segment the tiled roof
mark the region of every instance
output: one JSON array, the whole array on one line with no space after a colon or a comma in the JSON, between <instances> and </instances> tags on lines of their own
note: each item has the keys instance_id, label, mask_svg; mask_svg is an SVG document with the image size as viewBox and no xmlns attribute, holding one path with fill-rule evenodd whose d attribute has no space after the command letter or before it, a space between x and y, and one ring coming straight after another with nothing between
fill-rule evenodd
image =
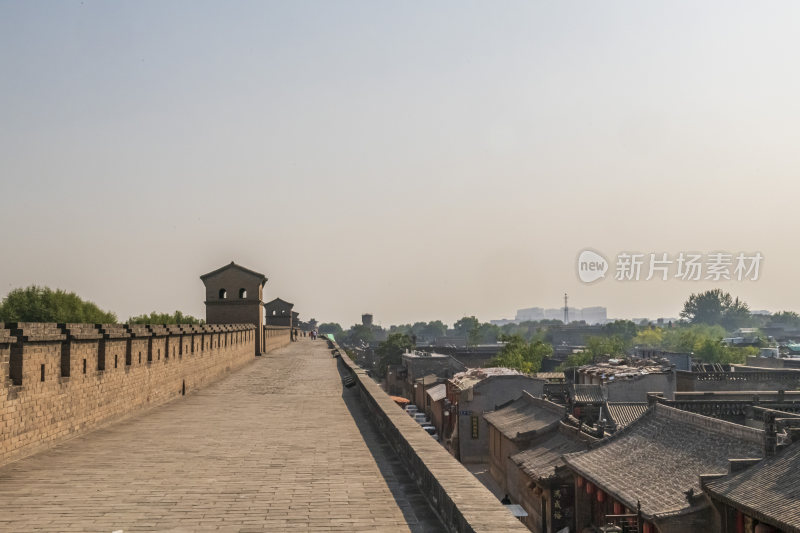
<instances>
[{"instance_id":1,"label":"tiled roof","mask_svg":"<svg viewBox=\"0 0 800 533\"><path fill-rule=\"evenodd\" d=\"M470 368L465 371L457 373L451 378L451 382L462 391L470 388L479 382L489 377L505 375L524 375L515 369L500 367L491 367L489 368Z\"/></svg>"},{"instance_id":2,"label":"tiled roof","mask_svg":"<svg viewBox=\"0 0 800 533\"><path fill-rule=\"evenodd\" d=\"M590 364L579 367L579 372L594 376L600 377L604 382L614 380L627 380L636 379L642 376L650 374L658 374L671 372L670 364L652 364L655 362L648 360L641 360L635 362L631 360L630 364L624 364L608 362Z\"/></svg>"},{"instance_id":3,"label":"tiled roof","mask_svg":"<svg viewBox=\"0 0 800 533\"><path fill-rule=\"evenodd\" d=\"M571 436L565 432L558 430L545 440L526 450L511 456L511 460L523 470L530 477L537 480L544 480L554 477L556 468L564 464L562 457L564 454L583 451L587 450L587 444Z\"/></svg>"},{"instance_id":4,"label":"tiled roof","mask_svg":"<svg viewBox=\"0 0 800 533\"><path fill-rule=\"evenodd\" d=\"M648 405L646 402L610 402L606 404L607 413L611 423L615 425L617 430L626 427L641 416L647 411Z\"/></svg>"},{"instance_id":5,"label":"tiled roof","mask_svg":"<svg viewBox=\"0 0 800 533\"><path fill-rule=\"evenodd\" d=\"M206 278L212 277L217 274L223 271L231 268L235 268L247 273L255 277L259 278L262 285L267 282L267 277L263 274L249 269L240 265L236 264L231 260L231 263L223 266L215 270L200 276L201 280L205 281Z\"/></svg>"},{"instance_id":6,"label":"tiled roof","mask_svg":"<svg viewBox=\"0 0 800 533\"><path fill-rule=\"evenodd\" d=\"M800 533L800 458L800 443L795 443L775 456L765 460L741 472L708 482L706 488L711 497L743 511L748 515L788 532Z\"/></svg>"},{"instance_id":7,"label":"tiled roof","mask_svg":"<svg viewBox=\"0 0 800 533\"><path fill-rule=\"evenodd\" d=\"M565 408L543 399L536 398L523 390L523 395L505 407L496 411L484 414L484 419L505 435L508 439L528 438L536 434L553 429L565 415Z\"/></svg>"},{"instance_id":8,"label":"tiled roof","mask_svg":"<svg viewBox=\"0 0 800 533\"><path fill-rule=\"evenodd\" d=\"M431 387L426 390L427 395L430 397L432 402L435 402L444 399L446 396L446 385L444 383Z\"/></svg>"},{"instance_id":9,"label":"tiled roof","mask_svg":"<svg viewBox=\"0 0 800 533\"><path fill-rule=\"evenodd\" d=\"M559 380L563 381L565 378L564 372L536 372L535 377L548 380Z\"/></svg>"},{"instance_id":10,"label":"tiled roof","mask_svg":"<svg viewBox=\"0 0 800 533\"><path fill-rule=\"evenodd\" d=\"M570 386L569 392L573 402L576 403L583 403L587 404L602 403L605 401L603 397L602 389L600 385L575 384Z\"/></svg>"},{"instance_id":11,"label":"tiled roof","mask_svg":"<svg viewBox=\"0 0 800 533\"><path fill-rule=\"evenodd\" d=\"M700 509L689 503L685 492L692 488L696 494L700 494L699 475L704 474L725 474L728 470L728 460L735 458L759 458L763 456L763 431L687 412L658 404L653 409L597 447L589 451L564 456L565 463L573 470L630 508L635 508L637 500L641 501L643 515L649 519L667 514L675 515Z\"/></svg>"}]
</instances>

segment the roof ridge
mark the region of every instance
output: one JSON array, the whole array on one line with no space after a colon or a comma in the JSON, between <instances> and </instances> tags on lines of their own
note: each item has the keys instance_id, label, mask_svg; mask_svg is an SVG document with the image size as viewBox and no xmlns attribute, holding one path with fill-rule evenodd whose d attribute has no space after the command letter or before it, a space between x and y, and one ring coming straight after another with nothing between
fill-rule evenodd
<instances>
[{"instance_id":1,"label":"roof ridge","mask_svg":"<svg viewBox=\"0 0 800 533\"><path fill-rule=\"evenodd\" d=\"M229 268L234 268L234 267L258 277L262 278L262 284L269 280L264 274L250 269L231 261L230 263L223 266L200 276L201 280L205 281L205 279L211 276Z\"/></svg>"},{"instance_id":2,"label":"roof ridge","mask_svg":"<svg viewBox=\"0 0 800 533\"><path fill-rule=\"evenodd\" d=\"M523 390L523 395L520 397L526 401L526 402L536 406L544 408L556 414L562 415L566 414L566 408L560 405L543 398L537 397L531 394L530 392Z\"/></svg>"},{"instance_id":3,"label":"roof ridge","mask_svg":"<svg viewBox=\"0 0 800 533\"><path fill-rule=\"evenodd\" d=\"M711 431L729 436L743 439L758 444L763 444L764 430L757 429L727 421L685 411L658 403L656 403L654 412L656 416L660 416L681 422L687 423L697 428Z\"/></svg>"}]
</instances>

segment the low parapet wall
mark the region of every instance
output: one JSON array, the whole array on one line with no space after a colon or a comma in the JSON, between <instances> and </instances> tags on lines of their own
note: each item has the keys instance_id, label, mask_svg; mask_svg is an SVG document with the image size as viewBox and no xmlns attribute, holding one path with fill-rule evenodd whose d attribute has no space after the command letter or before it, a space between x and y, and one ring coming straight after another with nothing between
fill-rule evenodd
<instances>
[{"instance_id":1,"label":"low parapet wall","mask_svg":"<svg viewBox=\"0 0 800 533\"><path fill-rule=\"evenodd\" d=\"M290 344L291 340L291 328L287 326L277 326L269 325L264 327L263 336L264 334L264 352L267 353Z\"/></svg>"},{"instance_id":2,"label":"low parapet wall","mask_svg":"<svg viewBox=\"0 0 800 533\"><path fill-rule=\"evenodd\" d=\"M724 372L677 372L676 391L680 392L729 391L761 391L794 390L800 389L800 369L773 369L746 367L735 367L734 371Z\"/></svg>"},{"instance_id":3,"label":"low parapet wall","mask_svg":"<svg viewBox=\"0 0 800 533\"><path fill-rule=\"evenodd\" d=\"M255 326L247 324L225 325L111 325L28 323L0 324L0 461L0 465L47 448L67 439L147 408L162 404L209 383L253 360L256 336Z\"/></svg>"},{"instance_id":4,"label":"low parapet wall","mask_svg":"<svg viewBox=\"0 0 800 533\"><path fill-rule=\"evenodd\" d=\"M518 520L465 468L415 422L359 367L331 341L330 346L339 351L343 363L352 373L358 385L361 397L374 417L377 426L416 482L449 531L454 532L528 532L527 528Z\"/></svg>"}]
</instances>

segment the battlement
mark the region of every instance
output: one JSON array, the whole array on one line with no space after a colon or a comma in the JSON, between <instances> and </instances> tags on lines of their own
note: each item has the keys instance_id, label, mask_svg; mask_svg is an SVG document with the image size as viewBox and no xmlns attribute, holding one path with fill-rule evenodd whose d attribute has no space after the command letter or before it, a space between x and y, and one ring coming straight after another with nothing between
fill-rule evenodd
<instances>
[{"instance_id":1,"label":"battlement","mask_svg":"<svg viewBox=\"0 0 800 533\"><path fill-rule=\"evenodd\" d=\"M737 367L733 370L728 372L694 372L680 371L676 372L676 391L684 392L722 391L726 390L733 391L750 390L754 391L795 390L800 389L800 369L765 369L749 367Z\"/></svg>"},{"instance_id":2,"label":"battlement","mask_svg":"<svg viewBox=\"0 0 800 533\"><path fill-rule=\"evenodd\" d=\"M64 439L90 430L111 421L169 401L211 382L253 360L258 332L253 324L180 325L13 323L0 324L0 465L51 446Z\"/></svg>"}]
</instances>

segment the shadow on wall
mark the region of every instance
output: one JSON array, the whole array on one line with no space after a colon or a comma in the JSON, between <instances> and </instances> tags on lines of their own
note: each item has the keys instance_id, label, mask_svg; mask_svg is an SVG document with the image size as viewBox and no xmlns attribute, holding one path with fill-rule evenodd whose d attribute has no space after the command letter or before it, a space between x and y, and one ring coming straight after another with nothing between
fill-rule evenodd
<instances>
[{"instance_id":1,"label":"shadow on wall","mask_svg":"<svg viewBox=\"0 0 800 533\"><path fill-rule=\"evenodd\" d=\"M387 485L402 511L412 533L425 533L442 532L444 528L438 517L392 448L376 428L372 414L363 406L358 387L348 388L342 386L342 397L365 443L376 463ZM340 375L343 380L353 373L342 363L341 359L337 359L337 365Z\"/></svg>"}]
</instances>

